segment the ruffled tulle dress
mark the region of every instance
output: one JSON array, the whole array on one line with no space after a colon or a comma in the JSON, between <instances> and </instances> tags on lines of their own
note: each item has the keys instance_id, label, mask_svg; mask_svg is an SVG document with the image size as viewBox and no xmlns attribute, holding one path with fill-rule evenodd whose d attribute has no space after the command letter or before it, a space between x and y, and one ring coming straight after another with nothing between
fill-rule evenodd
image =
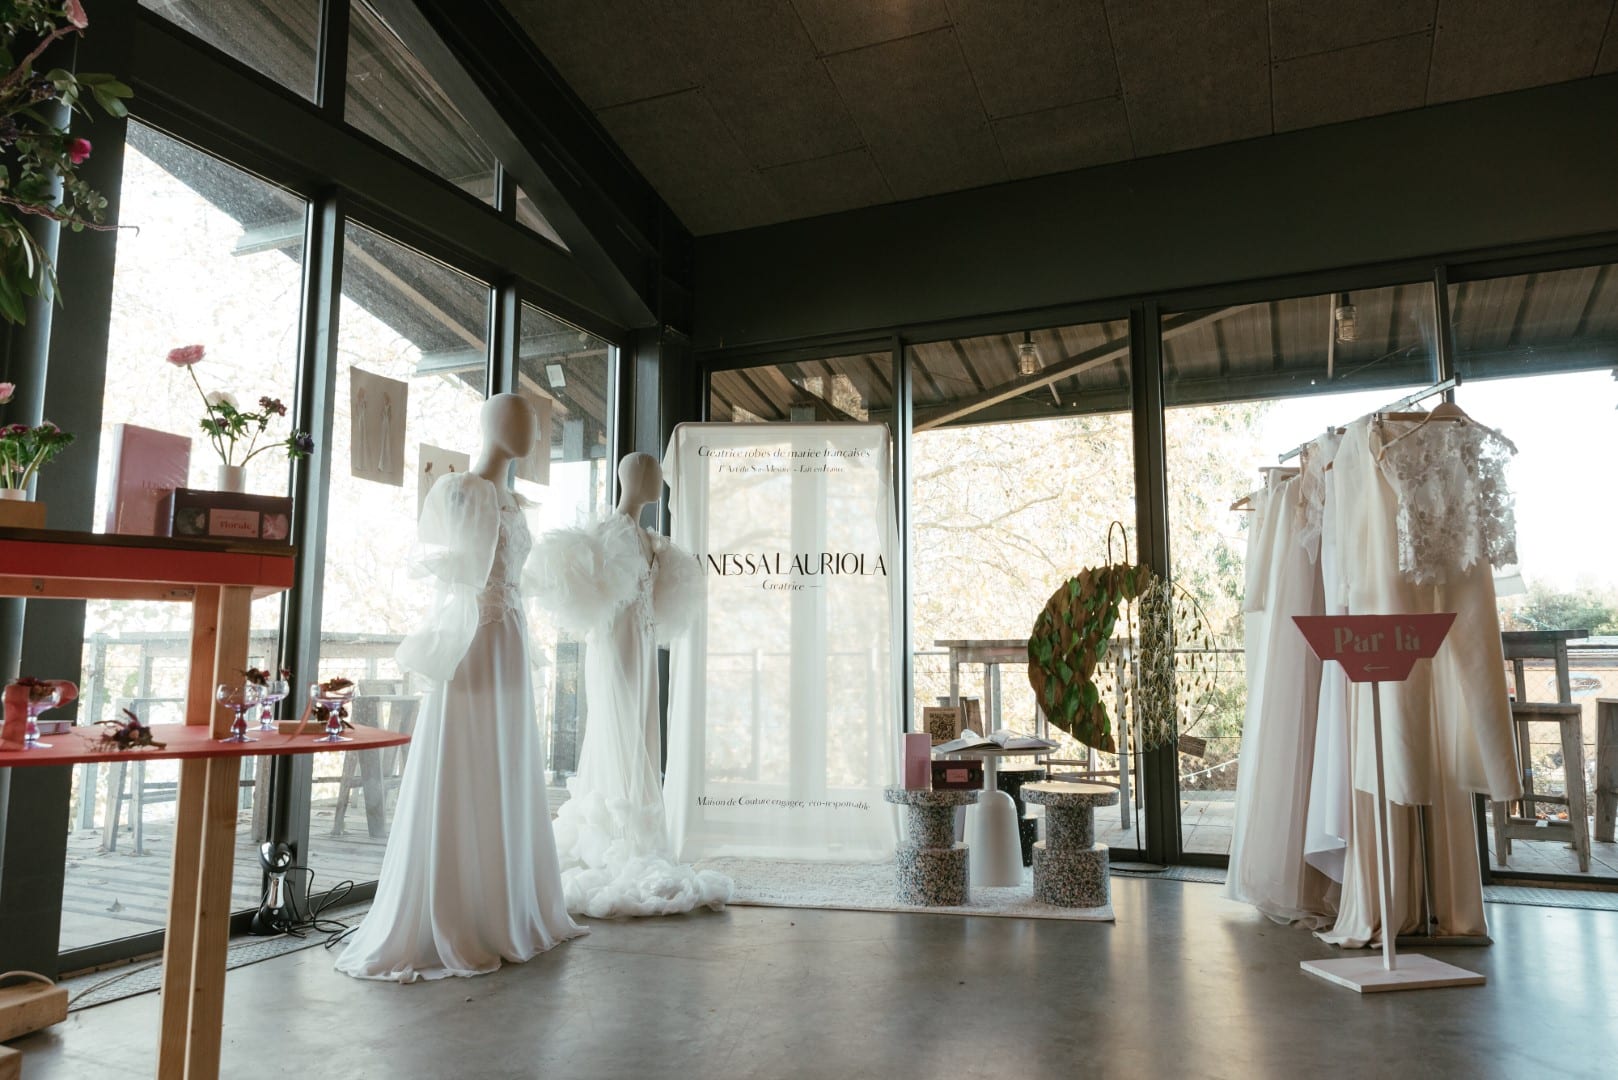
<instances>
[{"instance_id":1,"label":"ruffled tulle dress","mask_svg":"<svg viewBox=\"0 0 1618 1080\"><path fill-rule=\"evenodd\" d=\"M480 476L461 474L438 481L427 499L419 527L421 549L415 569L435 581L437 602L428 624L404 640L397 653L401 665L435 680L415 729L373 906L336 961L337 970L361 978L406 982L489 973L505 962L521 962L585 932L566 912L547 800L543 752L538 731L519 581L532 543L521 509Z\"/></svg>"},{"instance_id":2,"label":"ruffled tulle dress","mask_svg":"<svg viewBox=\"0 0 1618 1080\"><path fill-rule=\"evenodd\" d=\"M686 631L705 611L706 582L702 563L661 536L647 532L626 514L616 513L590 525L547 533L533 556L536 600L565 628L586 635L585 677L586 725L577 773L567 781L569 798L557 814L555 830L567 911L595 918L678 914L703 906L720 909L731 899L732 883L727 876L672 862L658 769L661 750L657 646Z\"/></svg>"}]
</instances>

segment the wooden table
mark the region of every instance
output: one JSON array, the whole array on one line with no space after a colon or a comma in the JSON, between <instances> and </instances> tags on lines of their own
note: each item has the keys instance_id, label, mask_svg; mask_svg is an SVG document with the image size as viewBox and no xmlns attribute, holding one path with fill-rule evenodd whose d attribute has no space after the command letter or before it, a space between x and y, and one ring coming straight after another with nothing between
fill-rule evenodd
<instances>
[{"instance_id":1,"label":"wooden table","mask_svg":"<svg viewBox=\"0 0 1618 1080\"><path fill-rule=\"evenodd\" d=\"M178 758L181 763L171 875L172 885L165 939L161 1029L157 1069L159 1080L211 1080L218 1076L240 761L242 756L368 749L407 741L391 733L359 730L353 743L327 744L308 736L260 735L260 742L236 744L215 741L229 732L232 715L213 700L216 684L238 678L247 665L251 600L284 591L293 583L296 553L290 546L252 542L195 541L40 530L0 529L0 595L39 599L156 600L190 604L193 615L184 725L159 726L157 738L170 744L165 750L99 755L77 734L52 736L50 750L0 752L0 767L62 765L103 760Z\"/></svg>"}]
</instances>

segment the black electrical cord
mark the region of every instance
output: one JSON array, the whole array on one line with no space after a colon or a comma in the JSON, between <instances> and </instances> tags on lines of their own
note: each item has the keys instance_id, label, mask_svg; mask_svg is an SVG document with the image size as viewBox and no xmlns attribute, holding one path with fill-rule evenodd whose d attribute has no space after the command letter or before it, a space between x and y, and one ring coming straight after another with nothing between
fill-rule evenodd
<instances>
[{"instance_id":1,"label":"black electrical cord","mask_svg":"<svg viewBox=\"0 0 1618 1080\"><path fill-rule=\"evenodd\" d=\"M292 937L303 938L312 933L324 933L332 935L324 945L329 948L354 928L343 921L324 917L324 912L344 901L356 886L352 879L338 883L321 900L306 911L301 910L295 894L289 890L286 896L287 910L292 918L273 922L272 929ZM315 874L310 868L295 866L287 869L286 874L301 873L308 875L304 893L306 897L314 893ZM269 893L267 889L263 903L268 901Z\"/></svg>"}]
</instances>

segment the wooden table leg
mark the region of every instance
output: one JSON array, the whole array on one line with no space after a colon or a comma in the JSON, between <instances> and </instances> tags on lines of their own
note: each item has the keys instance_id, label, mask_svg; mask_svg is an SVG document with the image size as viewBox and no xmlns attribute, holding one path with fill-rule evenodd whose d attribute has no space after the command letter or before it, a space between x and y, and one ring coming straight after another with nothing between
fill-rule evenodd
<instances>
[{"instance_id":1,"label":"wooden table leg","mask_svg":"<svg viewBox=\"0 0 1618 1080\"><path fill-rule=\"evenodd\" d=\"M358 758L358 766L361 778L362 795L367 819L368 834L371 838L382 839L388 835L388 829L385 808L386 785L381 768L381 751L359 751L352 754Z\"/></svg>"}]
</instances>

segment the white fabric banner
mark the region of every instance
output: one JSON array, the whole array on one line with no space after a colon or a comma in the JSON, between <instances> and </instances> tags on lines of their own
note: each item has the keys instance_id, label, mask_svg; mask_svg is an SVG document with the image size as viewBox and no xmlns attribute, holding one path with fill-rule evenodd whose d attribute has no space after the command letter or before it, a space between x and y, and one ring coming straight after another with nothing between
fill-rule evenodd
<instances>
[{"instance_id":1,"label":"white fabric banner","mask_svg":"<svg viewBox=\"0 0 1618 1080\"><path fill-rule=\"evenodd\" d=\"M677 861L724 855L829 860L876 860L890 857L898 839L896 808L884 802L881 789L894 781L899 731L896 626L900 613L891 442L887 428L878 424L686 424L675 429L662 468L670 488L674 542L701 557L708 572L708 611L695 631L674 643L671 660L665 808Z\"/></svg>"}]
</instances>

